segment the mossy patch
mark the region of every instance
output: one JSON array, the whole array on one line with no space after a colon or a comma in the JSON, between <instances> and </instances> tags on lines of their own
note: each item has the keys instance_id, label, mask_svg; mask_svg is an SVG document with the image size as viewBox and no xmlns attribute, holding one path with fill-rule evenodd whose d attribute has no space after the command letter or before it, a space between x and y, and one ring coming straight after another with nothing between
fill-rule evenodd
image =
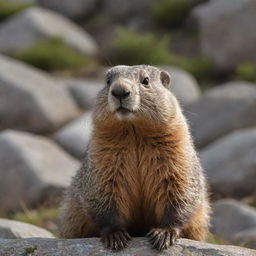
<instances>
[{"instance_id":1,"label":"mossy patch","mask_svg":"<svg viewBox=\"0 0 256 256\"><path fill-rule=\"evenodd\" d=\"M149 33L143 34L138 34L137 32L127 29L121 28L117 30L117 38L113 44L113 50L112 61L116 64L125 64L129 65L142 64L152 64L156 65L158 64L169 63L170 55L168 51L167 46L169 41L169 37L156 38L153 34Z\"/></svg>"},{"instance_id":2,"label":"mossy patch","mask_svg":"<svg viewBox=\"0 0 256 256\"><path fill-rule=\"evenodd\" d=\"M17 13L22 11L33 5L31 4L18 3L8 2L4 0L0 0L0 21L2 21Z\"/></svg>"},{"instance_id":3,"label":"mossy patch","mask_svg":"<svg viewBox=\"0 0 256 256\"><path fill-rule=\"evenodd\" d=\"M236 69L236 74L239 80L244 80L252 82L256 82L256 63L245 62L245 63L240 64Z\"/></svg>"},{"instance_id":4,"label":"mossy patch","mask_svg":"<svg viewBox=\"0 0 256 256\"><path fill-rule=\"evenodd\" d=\"M189 72L199 80L208 78L211 74L213 70L213 66L212 62L208 59L203 57L199 57L192 59L187 58L175 55L176 54L171 53L168 47L170 39L165 36L159 39L159 37L151 33L141 34L137 32L130 30L122 28L117 31L117 37L113 44L112 55L111 61L116 65L118 64L135 65L141 64L158 65L166 64L173 65L177 66Z\"/></svg>"},{"instance_id":5,"label":"mossy patch","mask_svg":"<svg viewBox=\"0 0 256 256\"><path fill-rule=\"evenodd\" d=\"M65 43L63 39L56 37L48 39L39 42L27 49L21 52L14 55L14 57L29 64L44 70L50 71L61 70L72 70L90 66L94 63L92 59L88 57L82 55L78 53L72 49Z\"/></svg>"},{"instance_id":6,"label":"mossy patch","mask_svg":"<svg viewBox=\"0 0 256 256\"><path fill-rule=\"evenodd\" d=\"M152 7L152 16L154 21L159 25L163 27L170 28L174 28L183 25L189 13L195 2L195 0L159 0L161 1L156 1L156 2Z\"/></svg>"},{"instance_id":7,"label":"mossy patch","mask_svg":"<svg viewBox=\"0 0 256 256\"><path fill-rule=\"evenodd\" d=\"M57 233L57 229L58 209L54 207L52 208L42 208L31 210L25 209L22 211L11 214L0 216L6 218L10 219L23 222L28 223L44 228L49 231L56 235Z\"/></svg>"}]
</instances>

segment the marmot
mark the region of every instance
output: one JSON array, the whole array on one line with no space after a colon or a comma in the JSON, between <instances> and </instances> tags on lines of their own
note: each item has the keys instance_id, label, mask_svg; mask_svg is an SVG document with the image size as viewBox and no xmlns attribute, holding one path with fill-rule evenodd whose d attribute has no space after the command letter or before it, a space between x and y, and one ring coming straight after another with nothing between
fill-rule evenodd
<instances>
[{"instance_id":1,"label":"marmot","mask_svg":"<svg viewBox=\"0 0 256 256\"><path fill-rule=\"evenodd\" d=\"M106 84L97 97L93 115L93 129L91 139L83 165L74 178L67 192L61 211L61 237L70 238L101 237L106 247L116 251L126 247L132 236L147 236L153 248L160 251L170 247L178 237L199 240L204 240L208 231L209 215L209 206L205 179L203 171L195 151L187 123L183 115L179 104L169 88L170 78L169 74L153 66L139 65L135 66L117 66L110 69L106 75Z\"/></svg>"}]
</instances>

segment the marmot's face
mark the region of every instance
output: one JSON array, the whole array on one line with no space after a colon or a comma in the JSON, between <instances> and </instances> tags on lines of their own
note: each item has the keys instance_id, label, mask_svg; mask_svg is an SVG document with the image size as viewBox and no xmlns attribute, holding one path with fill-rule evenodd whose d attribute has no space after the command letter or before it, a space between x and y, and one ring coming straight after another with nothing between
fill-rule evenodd
<instances>
[{"instance_id":1,"label":"marmot's face","mask_svg":"<svg viewBox=\"0 0 256 256\"><path fill-rule=\"evenodd\" d=\"M157 68L151 66L139 65L137 66L117 66L110 69L106 75L106 84L104 88L98 96L98 103L95 105L100 106L97 110L97 117L99 115L107 117L109 115L120 120L133 120L137 118L159 120L163 119L166 113L166 108L169 109L172 95L169 90L169 86L170 78L168 73L161 71Z\"/></svg>"}]
</instances>

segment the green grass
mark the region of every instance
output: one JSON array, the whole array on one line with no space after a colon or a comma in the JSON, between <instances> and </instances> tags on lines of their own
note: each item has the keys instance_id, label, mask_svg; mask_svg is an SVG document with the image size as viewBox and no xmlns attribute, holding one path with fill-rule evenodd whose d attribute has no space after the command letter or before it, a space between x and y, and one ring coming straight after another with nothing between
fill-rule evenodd
<instances>
[{"instance_id":1,"label":"green grass","mask_svg":"<svg viewBox=\"0 0 256 256\"><path fill-rule=\"evenodd\" d=\"M239 65L238 66L236 70L236 74L237 76L240 80L244 80L252 82L256 82L256 63L253 63L247 62Z\"/></svg>"},{"instance_id":2,"label":"green grass","mask_svg":"<svg viewBox=\"0 0 256 256\"><path fill-rule=\"evenodd\" d=\"M0 0L0 21L2 21L17 13L22 11L31 6L33 6L30 4L25 4L19 3L21 4L9 2L2 0Z\"/></svg>"},{"instance_id":3,"label":"green grass","mask_svg":"<svg viewBox=\"0 0 256 256\"><path fill-rule=\"evenodd\" d=\"M52 39L45 40L37 43L31 47L19 53L14 55L14 57L20 60L37 67L41 69L49 71L62 70L68 70L79 69L79 68L91 66L93 62L90 58L82 55L76 52L72 49L60 38L50 38Z\"/></svg>"},{"instance_id":4,"label":"green grass","mask_svg":"<svg viewBox=\"0 0 256 256\"><path fill-rule=\"evenodd\" d=\"M220 238L210 233L207 238L206 241L208 243L220 245L222 245L226 243Z\"/></svg>"},{"instance_id":5,"label":"green grass","mask_svg":"<svg viewBox=\"0 0 256 256\"><path fill-rule=\"evenodd\" d=\"M166 36L160 39L155 37L154 35L149 33L145 34L139 34L134 31L126 29L118 29L117 34L117 38L113 44L113 53L112 60L117 64L125 64L129 65L142 64L153 64L155 65L169 62L170 56L167 47L169 40Z\"/></svg>"},{"instance_id":6,"label":"green grass","mask_svg":"<svg viewBox=\"0 0 256 256\"><path fill-rule=\"evenodd\" d=\"M184 69L189 72L199 80L204 79L210 76L213 69L213 65L211 61L205 58L200 57L193 59L184 58L171 53L168 48L170 41L168 37L164 37L160 38L151 33L141 34L137 32L131 30L125 29L119 29L117 32L117 37L113 44L113 52L111 61L115 64L137 65L138 64L160 65L165 64L174 65Z\"/></svg>"},{"instance_id":7,"label":"green grass","mask_svg":"<svg viewBox=\"0 0 256 256\"><path fill-rule=\"evenodd\" d=\"M170 28L181 27L179 26L183 25L192 7L195 2L195 0L159 0L161 1L156 1L152 8L152 16L154 21L158 24L163 27Z\"/></svg>"},{"instance_id":8,"label":"green grass","mask_svg":"<svg viewBox=\"0 0 256 256\"><path fill-rule=\"evenodd\" d=\"M29 210L25 208L21 211L11 214L6 215L2 215L1 217L23 222L28 223L44 228L49 231L56 235L58 233L57 229L58 209L54 207L50 208L41 208L33 210Z\"/></svg>"}]
</instances>

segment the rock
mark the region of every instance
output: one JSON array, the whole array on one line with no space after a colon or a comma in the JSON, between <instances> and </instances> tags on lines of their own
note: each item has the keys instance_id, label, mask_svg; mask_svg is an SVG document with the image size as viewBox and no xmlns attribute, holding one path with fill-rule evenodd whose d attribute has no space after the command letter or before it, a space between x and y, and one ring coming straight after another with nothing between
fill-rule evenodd
<instances>
[{"instance_id":1,"label":"rock","mask_svg":"<svg viewBox=\"0 0 256 256\"><path fill-rule=\"evenodd\" d=\"M256 249L256 228L251 228L253 229L247 229L238 233L234 236L234 239L235 243L249 248Z\"/></svg>"},{"instance_id":2,"label":"rock","mask_svg":"<svg viewBox=\"0 0 256 256\"><path fill-rule=\"evenodd\" d=\"M150 248L149 244L145 238L134 238L130 243L127 249L119 252L112 252L105 249L98 238L77 239L57 239L35 238L30 238L28 239L18 239L14 240L8 239L0 239L0 255L6 256L17 255L26 255L37 256L41 255L46 256L59 255L82 256L101 256L105 255L112 256L129 256L133 255L148 256L158 255L179 256L251 256L256 256L256 251L236 246L218 245L209 244L185 239L179 239L177 244L170 249L160 254Z\"/></svg>"},{"instance_id":3,"label":"rock","mask_svg":"<svg viewBox=\"0 0 256 256\"><path fill-rule=\"evenodd\" d=\"M52 203L50 202L56 203L64 188L68 186L71 178L79 167L80 166L79 162L66 153L52 141L44 137L34 135L23 132L7 130L0 133L0 212L9 212L17 209L22 205L28 207L32 207L43 202Z\"/></svg>"},{"instance_id":4,"label":"rock","mask_svg":"<svg viewBox=\"0 0 256 256\"><path fill-rule=\"evenodd\" d=\"M39 5L52 10L60 13L70 18L76 19L79 18L85 18L87 15L92 13L95 9L98 1L94 0L71 0L73 1L67 0L37 0L37 1Z\"/></svg>"},{"instance_id":5,"label":"rock","mask_svg":"<svg viewBox=\"0 0 256 256\"><path fill-rule=\"evenodd\" d=\"M213 60L220 69L229 70L236 67L240 63L246 61L256 61L256 51L255 53L256 37L255 27L256 19L256 0L211 0L195 8L192 12L192 17L195 19L199 26L201 46L203 53L213 59Z\"/></svg>"},{"instance_id":6,"label":"rock","mask_svg":"<svg viewBox=\"0 0 256 256\"><path fill-rule=\"evenodd\" d=\"M225 199L216 202L213 206L213 211L211 223L212 228L212 233L219 237L231 242L238 241L238 235L241 239L242 232L247 232L253 228L256 229L256 208L247 205L234 200L229 199Z\"/></svg>"},{"instance_id":7,"label":"rock","mask_svg":"<svg viewBox=\"0 0 256 256\"><path fill-rule=\"evenodd\" d=\"M201 93L199 85L193 76L184 70L181 69L176 67L167 66L163 66L162 69L168 72L171 76L171 90L180 102L184 105L191 103L195 101L200 97Z\"/></svg>"},{"instance_id":8,"label":"rock","mask_svg":"<svg viewBox=\"0 0 256 256\"><path fill-rule=\"evenodd\" d=\"M256 128L252 128L234 132L220 139L206 147L200 154L202 162L208 178L208 180L215 195L238 197L238 198L246 196L256 192L256 150Z\"/></svg>"},{"instance_id":9,"label":"rock","mask_svg":"<svg viewBox=\"0 0 256 256\"><path fill-rule=\"evenodd\" d=\"M70 91L70 92L80 108L87 110L92 108L94 104L95 99L99 90L103 88L104 84L104 81L100 80L86 80L70 78L61 78L60 81L66 85Z\"/></svg>"},{"instance_id":10,"label":"rock","mask_svg":"<svg viewBox=\"0 0 256 256\"><path fill-rule=\"evenodd\" d=\"M26 238L35 237L54 238L54 237L51 233L44 229L27 223L5 219L0 218L0 239L2 238L7 239Z\"/></svg>"},{"instance_id":11,"label":"rock","mask_svg":"<svg viewBox=\"0 0 256 256\"><path fill-rule=\"evenodd\" d=\"M87 112L80 118L70 123L65 126L54 135L54 140L68 152L74 156L79 159L82 159L86 151L86 149L90 139L92 126L91 119L91 113Z\"/></svg>"},{"instance_id":12,"label":"rock","mask_svg":"<svg viewBox=\"0 0 256 256\"><path fill-rule=\"evenodd\" d=\"M50 132L57 129L58 127L75 118L79 114L78 109L74 101L66 89L49 75L40 71L21 62L0 55L0 130L10 128L25 130L40 133Z\"/></svg>"},{"instance_id":13,"label":"rock","mask_svg":"<svg viewBox=\"0 0 256 256\"><path fill-rule=\"evenodd\" d=\"M134 16L140 16L147 15L152 5L156 0L139 0L141 1L133 0L126 1L120 0L102 0L102 11L108 16L115 20L122 21L129 19Z\"/></svg>"},{"instance_id":14,"label":"rock","mask_svg":"<svg viewBox=\"0 0 256 256\"><path fill-rule=\"evenodd\" d=\"M192 133L194 137L196 146L200 148L205 146L218 138L227 134L232 131L253 126L256 126L256 85L252 83L237 81L239 82L230 82L209 90L197 101L185 107L185 111L184 112L188 119L191 126Z\"/></svg>"},{"instance_id":15,"label":"rock","mask_svg":"<svg viewBox=\"0 0 256 256\"><path fill-rule=\"evenodd\" d=\"M60 37L72 48L78 52L85 55L93 56L98 53L98 46L91 36L85 31L61 15L45 9L37 7L32 7L18 14L1 24L0 29L0 52L5 53L12 53L21 51L29 47L42 40L45 40L54 37Z\"/></svg>"}]
</instances>

